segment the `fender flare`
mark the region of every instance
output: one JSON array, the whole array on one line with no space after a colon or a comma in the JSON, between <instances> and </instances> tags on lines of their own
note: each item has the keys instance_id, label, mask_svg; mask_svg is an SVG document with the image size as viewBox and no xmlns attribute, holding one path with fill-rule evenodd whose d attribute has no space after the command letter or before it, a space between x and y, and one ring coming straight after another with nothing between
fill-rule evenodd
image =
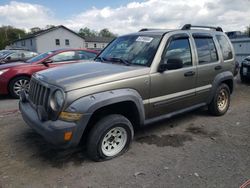
<instances>
[{"instance_id":1,"label":"fender flare","mask_svg":"<svg viewBox=\"0 0 250 188\"><path fill-rule=\"evenodd\" d=\"M135 104L138 111L139 115L140 124L143 124L145 120L145 114L144 109L143 100L139 93L135 90L126 88L128 89L119 89L102 92L90 95L80 98L72 103L65 111L73 112L71 111L73 111L81 113L86 114L92 115L95 111L103 107L121 102L132 102Z\"/></svg>"},{"instance_id":2,"label":"fender flare","mask_svg":"<svg viewBox=\"0 0 250 188\"><path fill-rule=\"evenodd\" d=\"M212 100L215 94L216 90L222 82L229 80L231 80L233 84L232 92L234 89L234 77L232 72L228 71L225 72L219 73L215 78L212 84L212 86L207 102L207 104L211 103Z\"/></svg>"}]
</instances>

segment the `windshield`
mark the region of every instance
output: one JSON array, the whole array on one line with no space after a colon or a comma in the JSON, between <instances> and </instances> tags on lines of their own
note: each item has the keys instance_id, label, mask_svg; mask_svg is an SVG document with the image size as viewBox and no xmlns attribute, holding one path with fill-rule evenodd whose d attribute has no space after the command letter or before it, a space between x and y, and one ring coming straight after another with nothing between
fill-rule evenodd
<instances>
[{"instance_id":1,"label":"windshield","mask_svg":"<svg viewBox=\"0 0 250 188\"><path fill-rule=\"evenodd\" d=\"M53 54L53 51L51 51L49 52L43 53L30 59L25 62L29 63L33 63L41 60L47 57L52 54Z\"/></svg>"},{"instance_id":2,"label":"windshield","mask_svg":"<svg viewBox=\"0 0 250 188\"><path fill-rule=\"evenodd\" d=\"M0 51L0 57L5 57L5 56L10 54L11 53L13 52L7 51Z\"/></svg>"},{"instance_id":3,"label":"windshield","mask_svg":"<svg viewBox=\"0 0 250 188\"><path fill-rule=\"evenodd\" d=\"M103 62L108 61L113 62L117 62L117 59L119 59L121 63L126 63L132 65L137 65L150 66L151 64L159 44L161 39L161 36L145 36L131 35L127 35L129 36L124 36L120 37L115 40L105 49L101 53L96 59L96 61L101 61Z\"/></svg>"}]
</instances>

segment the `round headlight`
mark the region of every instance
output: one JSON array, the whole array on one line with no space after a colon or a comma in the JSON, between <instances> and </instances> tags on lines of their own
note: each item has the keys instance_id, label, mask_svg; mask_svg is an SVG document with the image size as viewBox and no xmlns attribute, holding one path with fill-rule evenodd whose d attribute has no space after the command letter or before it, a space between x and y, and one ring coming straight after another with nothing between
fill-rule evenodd
<instances>
[{"instance_id":1,"label":"round headlight","mask_svg":"<svg viewBox=\"0 0 250 188\"><path fill-rule=\"evenodd\" d=\"M51 108L55 111L57 111L62 107L64 100L64 95L62 91L60 90L56 90L53 95L51 99L50 104Z\"/></svg>"}]
</instances>

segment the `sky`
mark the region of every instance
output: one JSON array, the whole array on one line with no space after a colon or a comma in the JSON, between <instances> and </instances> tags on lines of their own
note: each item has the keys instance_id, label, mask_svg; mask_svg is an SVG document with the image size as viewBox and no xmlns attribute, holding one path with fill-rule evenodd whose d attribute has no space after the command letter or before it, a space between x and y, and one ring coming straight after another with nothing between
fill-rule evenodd
<instances>
[{"instance_id":1,"label":"sky","mask_svg":"<svg viewBox=\"0 0 250 188\"><path fill-rule=\"evenodd\" d=\"M81 28L88 27L97 31L107 28L118 35L137 31L142 28L164 28L171 29L178 28L187 23L202 25L221 26L225 31L240 30L245 30L250 24L250 0L126 0L76 0L17 0L13 1L5 0L0 0L0 25L10 25L27 30L33 27L39 27L43 28L47 25L64 25L77 32Z\"/></svg>"}]
</instances>

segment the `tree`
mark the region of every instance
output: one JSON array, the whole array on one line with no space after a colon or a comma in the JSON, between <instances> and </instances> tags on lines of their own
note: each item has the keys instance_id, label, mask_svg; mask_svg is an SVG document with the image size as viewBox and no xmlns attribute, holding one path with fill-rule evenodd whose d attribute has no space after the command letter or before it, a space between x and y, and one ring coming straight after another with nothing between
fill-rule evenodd
<instances>
[{"instance_id":1,"label":"tree","mask_svg":"<svg viewBox=\"0 0 250 188\"><path fill-rule=\"evenodd\" d=\"M30 29L30 33L32 34L42 30L42 29L38 27L34 27Z\"/></svg>"},{"instance_id":2,"label":"tree","mask_svg":"<svg viewBox=\"0 0 250 188\"><path fill-rule=\"evenodd\" d=\"M112 37L112 38L116 37L116 35L108 30L109 29L105 28L103 29L99 32L99 36L104 37Z\"/></svg>"},{"instance_id":3,"label":"tree","mask_svg":"<svg viewBox=\"0 0 250 188\"><path fill-rule=\"evenodd\" d=\"M0 50L5 48L6 46L11 44L12 41L22 38L26 34L24 30L12 27L13 26L4 26L0 27Z\"/></svg>"},{"instance_id":4,"label":"tree","mask_svg":"<svg viewBox=\"0 0 250 188\"><path fill-rule=\"evenodd\" d=\"M79 36L80 34L83 38L86 37L94 37L98 35L98 33L96 31L92 30L87 27L83 28L82 27L79 31Z\"/></svg>"},{"instance_id":5,"label":"tree","mask_svg":"<svg viewBox=\"0 0 250 188\"><path fill-rule=\"evenodd\" d=\"M244 32L249 38L250 36L250 24L248 27L247 25L245 32Z\"/></svg>"},{"instance_id":6,"label":"tree","mask_svg":"<svg viewBox=\"0 0 250 188\"><path fill-rule=\"evenodd\" d=\"M48 29L56 27L55 25L47 25L46 24L45 29Z\"/></svg>"}]
</instances>

